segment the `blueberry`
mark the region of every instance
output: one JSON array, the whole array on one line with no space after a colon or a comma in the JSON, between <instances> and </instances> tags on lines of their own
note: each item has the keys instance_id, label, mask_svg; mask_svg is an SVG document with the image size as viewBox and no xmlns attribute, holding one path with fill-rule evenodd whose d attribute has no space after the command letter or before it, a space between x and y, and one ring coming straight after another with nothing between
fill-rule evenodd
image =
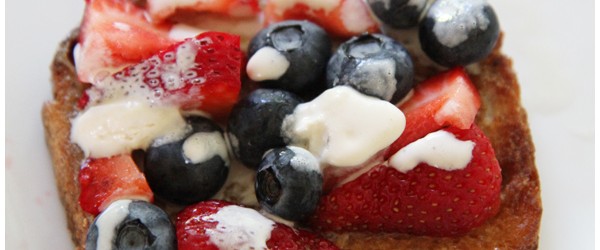
<instances>
[{"instance_id":1,"label":"blueberry","mask_svg":"<svg viewBox=\"0 0 600 250\"><path fill-rule=\"evenodd\" d=\"M209 119L198 116L193 116L186 119L191 128L185 137L173 142L163 143L156 139L146 153L144 172L150 187L157 196L167 201L178 204L185 205L208 199L214 195L223 186L229 171L229 161L226 144L221 128Z\"/></svg>"},{"instance_id":2,"label":"blueberry","mask_svg":"<svg viewBox=\"0 0 600 250\"><path fill-rule=\"evenodd\" d=\"M280 147L285 145L281 132L282 123L286 115L291 114L296 106L301 103L301 99L292 93L283 90L271 89L257 89L241 100L234 106L228 122L228 135L234 155L244 163L248 167L256 169L258 166L264 153L271 148Z\"/></svg>"},{"instance_id":3,"label":"blueberry","mask_svg":"<svg viewBox=\"0 0 600 250\"><path fill-rule=\"evenodd\" d=\"M427 0L377 0L367 0L371 10L382 22L394 28L398 28L400 29L413 27L418 24L420 17L426 6Z\"/></svg>"},{"instance_id":4,"label":"blueberry","mask_svg":"<svg viewBox=\"0 0 600 250\"><path fill-rule=\"evenodd\" d=\"M321 195L323 183L323 177L320 169L318 160L308 151L299 147L290 146L271 150L264 156L257 173L255 185L256 194L257 198L263 209L285 219L295 221L301 221L314 213Z\"/></svg>"},{"instance_id":5,"label":"blueberry","mask_svg":"<svg viewBox=\"0 0 600 250\"><path fill-rule=\"evenodd\" d=\"M320 27L308 21L286 21L276 23L260 31L251 41L248 50L249 59L247 70L249 77L253 80L261 82L265 87L278 88L300 94L324 88L320 83L325 72L327 61L331 54L332 45L327 33Z\"/></svg>"},{"instance_id":6,"label":"blueberry","mask_svg":"<svg viewBox=\"0 0 600 250\"><path fill-rule=\"evenodd\" d=\"M377 97L395 103L399 101L411 90L414 85L414 71L411 57L403 46L389 37L379 34L365 34L357 37L354 37L340 45L336 52L329 61L327 71L327 85L330 88L340 85L346 85L352 87L362 93L367 95Z\"/></svg>"},{"instance_id":7,"label":"blueberry","mask_svg":"<svg viewBox=\"0 0 600 250\"><path fill-rule=\"evenodd\" d=\"M156 206L144 201L119 200L112 203L95 219L88 230L85 249L89 250L102 249L137 249L160 250L176 249L176 244L175 229L168 216L165 212Z\"/></svg>"},{"instance_id":8,"label":"blueberry","mask_svg":"<svg viewBox=\"0 0 600 250\"><path fill-rule=\"evenodd\" d=\"M419 30L419 35L421 46L425 53L434 61L442 65L450 67L460 65L467 65L478 61L484 58L491 52L495 45L499 34L499 24L496 15L491 6L483 0L438 0L430 7L425 18L420 25Z\"/></svg>"}]
</instances>

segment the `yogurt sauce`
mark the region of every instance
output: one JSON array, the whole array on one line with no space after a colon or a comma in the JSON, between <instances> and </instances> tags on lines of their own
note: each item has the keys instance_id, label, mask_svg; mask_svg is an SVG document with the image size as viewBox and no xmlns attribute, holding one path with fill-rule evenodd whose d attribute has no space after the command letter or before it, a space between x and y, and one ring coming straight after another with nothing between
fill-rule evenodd
<instances>
[{"instance_id":1,"label":"yogurt sauce","mask_svg":"<svg viewBox=\"0 0 600 250\"><path fill-rule=\"evenodd\" d=\"M182 146L184 156L192 163L196 164L197 163L204 162L208 160L217 155L221 157L225 162L226 165L229 165L229 160L227 148L223 135L219 132L199 132L192 135L185 140Z\"/></svg>"},{"instance_id":2,"label":"yogurt sauce","mask_svg":"<svg viewBox=\"0 0 600 250\"><path fill-rule=\"evenodd\" d=\"M292 114L285 117L282 127L282 134L291 141L292 145L305 148L318 158L322 163L339 167L348 167L360 165L366 161L378 152L391 144L403 132L405 125L405 116L397 107L390 103L376 98L364 95L348 86L339 86L327 90L310 102L298 105Z\"/></svg>"},{"instance_id":3,"label":"yogurt sauce","mask_svg":"<svg viewBox=\"0 0 600 250\"><path fill-rule=\"evenodd\" d=\"M206 232L210 237L210 241L221 249L267 249L266 243L270 237L275 224L272 220L268 219L255 210L234 205L230 205L221 208L217 213L207 216L202 217L202 220L210 222L218 222L217 226L213 229L207 229Z\"/></svg>"},{"instance_id":4,"label":"yogurt sauce","mask_svg":"<svg viewBox=\"0 0 600 250\"><path fill-rule=\"evenodd\" d=\"M116 237L115 233L117 225L121 223L129 214L129 206L132 200L117 200L110 205L104 212L99 215L96 222L96 226L98 230L97 245L97 249L112 249L112 240Z\"/></svg>"},{"instance_id":5,"label":"yogurt sauce","mask_svg":"<svg viewBox=\"0 0 600 250\"><path fill-rule=\"evenodd\" d=\"M389 164L401 172L405 173L415 168L418 164L422 162L434 167L448 171L464 169L472 159L472 153L475 143L471 141L463 141L459 140L452 134L446 131L440 130L429 134L424 137L409 144L394 154L389 160Z\"/></svg>"},{"instance_id":6,"label":"yogurt sauce","mask_svg":"<svg viewBox=\"0 0 600 250\"><path fill-rule=\"evenodd\" d=\"M471 30L476 29L486 30L490 22L484 13L484 9L487 5L486 0L439 0L434 3L437 8L432 8L426 17L437 17L437 21L433 28L433 31L439 41L444 45L450 48L453 48L468 39L468 35ZM473 14L463 14L466 13L475 13Z\"/></svg>"},{"instance_id":7,"label":"yogurt sauce","mask_svg":"<svg viewBox=\"0 0 600 250\"><path fill-rule=\"evenodd\" d=\"M289 67L290 63L285 56L280 53L279 51L272 47L267 46L256 51L252 57L248 61L246 69L249 78L255 81L276 80L283 76Z\"/></svg>"}]
</instances>

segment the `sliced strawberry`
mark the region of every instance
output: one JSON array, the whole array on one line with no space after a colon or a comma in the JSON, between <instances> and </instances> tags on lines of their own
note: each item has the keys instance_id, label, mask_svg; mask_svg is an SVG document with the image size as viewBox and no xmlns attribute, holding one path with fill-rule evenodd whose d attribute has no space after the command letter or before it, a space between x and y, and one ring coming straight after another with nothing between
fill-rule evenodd
<instances>
[{"instance_id":1,"label":"sliced strawberry","mask_svg":"<svg viewBox=\"0 0 600 250\"><path fill-rule=\"evenodd\" d=\"M204 201L187 207L178 214L176 224L176 230L178 242L178 249L182 250L201 249L219 249L217 244L221 243L223 249L257 249L264 247L271 249L339 249L330 242L314 234L304 230L294 229L282 224L274 222L264 217L254 210L238 206L228 202L212 200L213 201ZM223 221L229 219L229 222ZM223 217L222 221L218 220Z\"/></svg>"},{"instance_id":2,"label":"sliced strawberry","mask_svg":"<svg viewBox=\"0 0 600 250\"><path fill-rule=\"evenodd\" d=\"M448 171L421 163L413 169L403 173L383 163L354 180L334 189L328 194L322 197L316 213L311 222L317 229L327 231L351 231L396 232L436 236L450 236L461 235L478 226L498 212L500 201L501 171L490 143L481 130L474 125L469 129L448 128L447 131L455 135L457 139L464 141L470 140L475 143L472 153L472 159L464 169Z\"/></svg>"},{"instance_id":3,"label":"sliced strawberry","mask_svg":"<svg viewBox=\"0 0 600 250\"><path fill-rule=\"evenodd\" d=\"M336 2L328 1L309 1L305 2L299 1L291 1L267 0L264 9L264 14L266 25L285 20L300 20L305 19L314 22L324 28L330 34L341 37L349 37L367 32L376 32L379 30L377 22L370 14L367 4L361 0L341 0Z\"/></svg>"},{"instance_id":4,"label":"sliced strawberry","mask_svg":"<svg viewBox=\"0 0 600 250\"><path fill-rule=\"evenodd\" d=\"M88 0L86 7L79 39L79 50L75 55L78 76L81 81L93 83L97 73L106 72L112 73L131 63L138 62L169 46L175 41L168 38L169 25L156 25L151 23L146 12L127 0Z\"/></svg>"},{"instance_id":5,"label":"sliced strawberry","mask_svg":"<svg viewBox=\"0 0 600 250\"><path fill-rule=\"evenodd\" d=\"M158 104L169 105L175 105L187 110L198 109L213 115L214 118L219 118L227 115L237 100L241 86L240 78L242 63L242 53L239 47L240 40L238 36L217 32L207 32L173 45L153 56L133 66L128 67L123 70L103 79L86 92L90 103L97 103L109 99L130 96L137 96Z\"/></svg>"},{"instance_id":6,"label":"sliced strawberry","mask_svg":"<svg viewBox=\"0 0 600 250\"><path fill-rule=\"evenodd\" d=\"M463 129L468 129L473 123L478 110L481 104L480 97L475 87L462 67L458 67L439 74L419 84L414 88L413 95L405 102L400 104L400 109L404 112L406 119L406 126L402 135L390 146L385 155L386 159L406 145L432 132L445 127L451 126Z\"/></svg>"},{"instance_id":7,"label":"sliced strawberry","mask_svg":"<svg viewBox=\"0 0 600 250\"><path fill-rule=\"evenodd\" d=\"M202 0L180 1L164 0L148 0L147 3L149 12L154 20L155 21L161 22L176 13L177 10L181 10L197 12L206 12L226 15L233 17L244 17L255 16L260 12L259 1L257 0L208 0L210 1Z\"/></svg>"},{"instance_id":8,"label":"sliced strawberry","mask_svg":"<svg viewBox=\"0 0 600 250\"><path fill-rule=\"evenodd\" d=\"M128 198L134 198L140 200L153 201L153 194L146 181L145 177L139 170L130 155L121 155L108 158L88 159L84 162L78 176L81 192L79 198L79 203L83 210L91 214L96 215L102 211L112 202L119 199Z\"/></svg>"}]
</instances>

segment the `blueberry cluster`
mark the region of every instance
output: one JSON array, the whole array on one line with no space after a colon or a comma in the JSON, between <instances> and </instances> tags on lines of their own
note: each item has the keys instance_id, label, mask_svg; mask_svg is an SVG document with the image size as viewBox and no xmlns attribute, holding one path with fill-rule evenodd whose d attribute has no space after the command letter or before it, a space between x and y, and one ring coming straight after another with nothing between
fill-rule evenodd
<instances>
[{"instance_id":1,"label":"blueberry cluster","mask_svg":"<svg viewBox=\"0 0 600 250\"><path fill-rule=\"evenodd\" d=\"M487 56L494 47L499 34L499 24L495 13L490 5L484 0L435 0L427 9L427 0L401 0L397 1L377 0L367 0L372 11L383 23L393 28L409 28L418 26L420 43L423 50L433 61L447 67L470 64L480 60Z\"/></svg>"}]
</instances>

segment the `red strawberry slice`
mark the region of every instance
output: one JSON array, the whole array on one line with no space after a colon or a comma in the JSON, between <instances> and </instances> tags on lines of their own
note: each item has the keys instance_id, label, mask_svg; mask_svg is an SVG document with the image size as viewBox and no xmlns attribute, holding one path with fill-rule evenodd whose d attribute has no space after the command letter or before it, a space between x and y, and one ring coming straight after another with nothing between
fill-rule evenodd
<instances>
[{"instance_id":1,"label":"red strawberry slice","mask_svg":"<svg viewBox=\"0 0 600 250\"><path fill-rule=\"evenodd\" d=\"M152 24L147 13L127 0L88 0L81 28L79 43L80 48L75 52L75 58L78 76L81 81L93 83L96 75L102 72L114 72L129 64L140 61L167 47L175 41L168 38L169 25L160 25Z\"/></svg>"},{"instance_id":2,"label":"red strawberry slice","mask_svg":"<svg viewBox=\"0 0 600 250\"><path fill-rule=\"evenodd\" d=\"M339 249L330 242L310 232L298 229L294 229L282 224L274 222L264 217L255 210L238 206L228 202L212 200L198 203L185 208L177 215L176 230L179 250L203 249L219 249L218 244L227 244L222 249L257 249L264 247L271 249Z\"/></svg>"},{"instance_id":3,"label":"red strawberry slice","mask_svg":"<svg viewBox=\"0 0 600 250\"><path fill-rule=\"evenodd\" d=\"M233 17L248 17L257 15L260 11L259 2L258 0L212 0L208 1L204 0L180 1L161 0L148 0L147 3L149 12L154 20L155 21L161 22L176 13L177 10L181 10L197 12L206 12L226 15Z\"/></svg>"},{"instance_id":4,"label":"red strawberry slice","mask_svg":"<svg viewBox=\"0 0 600 250\"><path fill-rule=\"evenodd\" d=\"M300 20L304 19L312 21L325 29L330 34L341 37L349 37L367 32L377 32L379 29L377 23L370 13L368 7L364 1L360 0L340 0L333 5L328 1L312 1L308 2L294 1L267 0L264 9L264 16L266 25L285 20Z\"/></svg>"},{"instance_id":5,"label":"red strawberry slice","mask_svg":"<svg viewBox=\"0 0 600 250\"><path fill-rule=\"evenodd\" d=\"M147 183L145 178L136 165L130 155L121 155L108 158L88 159L84 162L78 176L81 192L79 198L79 203L83 210L91 214L96 215L102 211L112 202L119 199L130 198L148 201L153 201L153 194Z\"/></svg>"},{"instance_id":6,"label":"red strawberry slice","mask_svg":"<svg viewBox=\"0 0 600 250\"><path fill-rule=\"evenodd\" d=\"M383 232L399 232L422 235L439 236L450 236L461 235L478 226L497 213L500 203L501 171L490 143L481 130L474 125L469 129L448 128L447 131L455 135L457 139L465 141L469 140L475 143L472 153L472 159L464 169L447 171L421 163L408 172L403 173L383 163L354 180L334 189L328 194L322 197L316 213L311 222L317 229L327 231L360 231Z\"/></svg>"},{"instance_id":7,"label":"red strawberry slice","mask_svg":"<svg viewBox=\"0 0 600 250\"><path fill-rule=\"evenodd\" d=\"M135 65L130 66L119 72L100 81L88 91L84 98L88 98L90 103L94 104L110 99L121 98L127 96L137 96L158 104L169 105L174 105L187 110L199 109L210 114L215 118L221 118L227 115L237 100L241 86L240 78L242 63L242 53L239 48L240 38L226 33L216 32L207 32L173 45L153 56Z\"/></svg>"},{"instance_id":8,"label":"red strawberry slice","mask_svg":"<svg viewBox=\"0 0 600 250\"><path fill-rule=\"evenodd\" d=\"M414 88L413 95L405 102L400 104L400 109L404 112L406 119L406 126L402 135L390 146L385 155L386 159L403 147L412 142L425 136L430 133L445 127L451 126L463 129L467 129L472 125L478 110L481 104L480 97L475 87L462 67L458 67L439 74L419 84Z\"/></svg>"}]
</instances>

